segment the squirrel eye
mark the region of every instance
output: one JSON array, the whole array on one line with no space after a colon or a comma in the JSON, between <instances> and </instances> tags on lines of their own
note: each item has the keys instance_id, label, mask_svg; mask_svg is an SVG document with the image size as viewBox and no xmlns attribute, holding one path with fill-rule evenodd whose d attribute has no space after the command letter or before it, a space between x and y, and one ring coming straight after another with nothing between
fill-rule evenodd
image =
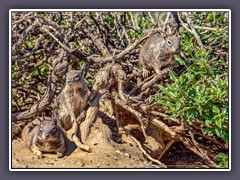
<instances>
[{"instance_id":1,"label":"squirrel eye","mask_svg":"<svg viewBox=\"0 0 240 180\"><path fill-rule=\"evenodd\" d=\"M167 40L167 44L170 46L172 44L171 40Z\"/></svg>"},{"instance_id":2,"label":"squirrel eye","mask_svg":"<svg viewBox=\"0 0 240 180\"><path fill-rule=\"evenodd\" d=\"M75 79L79 79L79 74L75 74L74 80Z\"/></svg>"},{"instance_id":3,"label":"squirrel eye","mask_svg":"<svg viewBox=\"0 0 240 180\"><path fill-rule=\"evenodd\" d=\"M41 123L39 130L42 131L42 127L43 128Z\"/></svg>"},{"instance_id":4,"label":"squirrel eye","mask_svg":"<svg viewBox=\"0 0 240 180\"><path fill-rule=\"evenodd\" d=\"M56 127L55 126L52 130L54 133L56 131Z\"/></svg>"}]
</instances>

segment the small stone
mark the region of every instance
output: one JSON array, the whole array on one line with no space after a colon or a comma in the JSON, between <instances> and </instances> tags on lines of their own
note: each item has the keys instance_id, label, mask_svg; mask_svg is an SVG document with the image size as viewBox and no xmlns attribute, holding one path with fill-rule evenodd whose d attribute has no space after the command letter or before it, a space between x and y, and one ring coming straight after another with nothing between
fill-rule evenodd
<instances>
[{"instance_id":1,"label":"small stone","mask_svg":"<svg viewBox=\"0 0 240 180\"><path fill-rule=\"evenodd\" d=\"M97 167L100 167L100 163L99 164L98 162Z\"/></svg>"},{"instance_id":2,"label":"small stone","mask_svg":"<svg viewBox=\"0 0 240 180\"><path fill-rule=\"evenodd\" d=\"M122 152L118 150L116 150L116 153L122 154Z\"/></svg>"},{"instance_id":3,"label":"small stone","mask_svg":"<svg viewBox=\"0 0 240 180\"><path fill-rule=\"evenodd\" d=\"M114 156L113 155L113 159L117 161L118 159L118 157Z\"/></svg>"},{"instance_id":4,"label":"small stone","mask_svg":"<svg viewBox=\"0 0 240 180\"><path fill-rule=\"evenodd\" d=\"M129 158L131 158L130 154L126 153L123 154Z\"/></svg>"}]
</instances>

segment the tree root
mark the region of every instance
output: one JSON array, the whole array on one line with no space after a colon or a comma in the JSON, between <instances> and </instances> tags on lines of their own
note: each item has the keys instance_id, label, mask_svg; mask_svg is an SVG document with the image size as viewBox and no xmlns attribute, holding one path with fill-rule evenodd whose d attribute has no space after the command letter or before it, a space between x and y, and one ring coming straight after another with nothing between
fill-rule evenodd
<instances>
[{"instance_id":1,"label":"tree root","mask_svg":"<svg viewBox=\"0 0 240 180\"><path fill-rule=\"evenodd\" d=\"M144 149L139 141L133 136L129 133L127 133L127 137L128 137L134 141L138 146L141 152L151 161L161 166L163 167L161 168L167 168L166 165L165 165L161 162L158 160L151 157L146 151L145 149L144 151Z\"/></svg>"},{"instance_id":2,"label":"tree root","mask_svg":"<svg viewBox=\"0 0 240 180\"><path fill-rule=\"evenodd\" d=\"M190 135L191 137L191 142L190 140L189 138L187 138L184 136L177 133L172 129L170 128L164 123L156 119L152 119L154 120L151 120L153 124L160 128L164 130L164 132L168 133L173 139L169 141L164 149L159 156L160 159L166 151L168 149L169 149L172 144L176 141L180 141L189 149L194 153L200 157L208 164L212 167L216 168L217 166L215 162L213 161L202 151L193 137L193 135ZM191 145L191 143L192 142L193 145ZM194 144L196 146L193 146Z\"/></svg>"},{"instance_id":3,"label":"tree root","mask_svg":"<svg viewBox=\"0 0 240 180\"><path fill-rule=\"evenodd\" d=\"M91 150L89 146L83 144L77 136L79 127L79 125L75 122L73 125L72 129L72 133L71 137L74 142L75 142L76 146L85 151L90 152Z\"/></svg>"},{"instance_id":4,"label":"tree root","mask_svg":"<svg viewBox=\"0 0 240 180\"><path fill-rule=\"evenodd\" d=\"M146 135L146 131L145 130L148 124L148 120L145 118L144 118L142 114L134 109L130 106L129 106L121 101L118 97L117 99L117 96L115 96L115 100L114 102L115 104L120 106L127 111L133 114L137 119L141 125L142 129L141 127L144 137L148 136Z\"/></svg>"},{"instance_id":5,"label":"tree root","mask_svg":"<svg viewBox=\"0 0 240 180\"><path fill-rule=\"evenodd\" d=\"M159 161L164 154L171 146L174 142L177 142L175 141L177 140L173 139L169 141L166 145L164 149L162 150L157 159L159 159Z\"/></svg>"}]
</instances>

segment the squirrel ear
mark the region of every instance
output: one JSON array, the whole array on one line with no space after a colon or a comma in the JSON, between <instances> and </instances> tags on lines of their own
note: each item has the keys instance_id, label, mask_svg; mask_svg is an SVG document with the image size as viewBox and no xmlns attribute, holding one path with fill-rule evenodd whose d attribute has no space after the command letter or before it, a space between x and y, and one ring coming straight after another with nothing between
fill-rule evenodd
<instances>
[{"instance_id":1,"label":"squirrel ear","mask_svg":"<svg viewBox=\"0 0 240 180\"><path fill-rule=\"evenodd\" d=\"M179 33L178 32L176 27L172 32L171 35L175 35L176 33L177 37Z\"/></svg>"},{"instance_id":2,"label":"squirrel ear","mask_svg":"<svg viewBox=\"0 0 240 180\"><path fill-rule=\"evenodd\" d=\"M56 119L54 119L56 118L52 119L52 124L55 126L57 123Z\"/></svg>"},{"instance_id":3,"label":"squirrel ear","mask_svg":"<svg viewBox=\"0 0 240 180\"><path fill-rule=\"evenodd\" d=\"M57 119L56 112L54 109L52 112L52 121L56 124L57 123Z\"/></svg>"},{"instance_id":4,"label":"squirrel ear","mask_svg":"<svg viewBox=\"0 0 240 180\"><path fill-rule=\"evenodd\" d=\"M166 23L165 28L165 32L167 35L171 35L172 34L172 30L169 23Z\"/></svg>"},{"instance_id":5,"label":"squirrel ear","mask_svg":"<svg viewBox=\"0 0 240 180\"><path fill-rule=\"evenodd\" d=\"M45 120L45 119L42 113L41 119L39 118L41 122Z\"/></svg>"},{"instance_id":6,"label":"squirrel ear","mask_svg":"<svg viewBox=\"0 0 240 180\"><path fill-rule=\"evenodd\" d=\"M163 38L166 39L167 37L168 36L166 32L162 32Z\"/></svg>"},{"instance_id":7,"label":"squirrel ear","mask_svg":"<svg viewBox=\"0 0 240 180\"><path fill-rule=\"evenodd\" d=\"M181 26L178 28L178 32L179 34L183 31L183 27Z\"/></svg>"}]
</instances>

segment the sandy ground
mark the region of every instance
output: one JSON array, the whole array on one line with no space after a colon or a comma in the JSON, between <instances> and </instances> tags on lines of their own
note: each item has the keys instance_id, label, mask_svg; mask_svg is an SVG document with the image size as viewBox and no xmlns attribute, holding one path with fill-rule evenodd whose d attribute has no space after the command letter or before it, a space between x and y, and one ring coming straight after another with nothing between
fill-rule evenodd
<instances>
[{"instance_id":1,"label":"sandy ground","mask_svg":"<svg viewBox=\"0 0 240 180\"><path fill-rule=\"evenodd\" d=\"M27 168L96 168L163 168L159 165L157 165L148 160L139 149L135 142L131 141L123 143L120 139L114 124L112 124L113 122L105 120L103 124L102 118L98 118L93 127L90 135L87 141L87 145L89 145L92 149L91 153L85 152L78 148L76 146L70 139L67 143L67 150L63 158L59 158L54 154L45 154L45 158L39 159L36 155L35 156L27 146L25 142L20 138L12 140L12 169ZM201 160L189 151L184 152L185 150L178 146L174 146L164 154L161 160L168 168L208 168Z\"/></svg>"}]
</instances>

